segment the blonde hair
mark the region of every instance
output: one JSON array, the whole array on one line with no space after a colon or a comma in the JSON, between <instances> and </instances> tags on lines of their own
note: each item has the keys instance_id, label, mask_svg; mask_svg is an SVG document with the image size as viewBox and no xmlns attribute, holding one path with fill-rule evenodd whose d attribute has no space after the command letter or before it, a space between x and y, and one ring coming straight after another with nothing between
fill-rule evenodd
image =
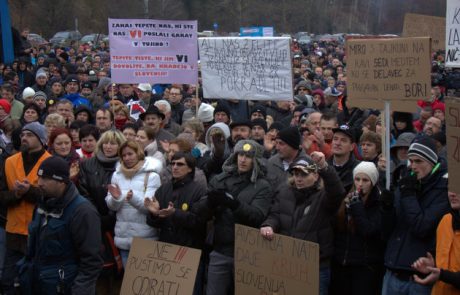
<instances>
[{"instance_id":1,"label":"blonde hair","mask_svg":"<svg viewBox=\"0 0 460 295\"><path fill-rule=\"evenodd\" d=\"M102 151L102 145L111 142L115 143L119 146L121 146L125 141L126 143L126 139L124 136L121 131L115 130L108 130L103 133L97 143L95 150L95 154L96 154L100 151Z\"/></svg>"},{"instance_id":2,"label":"blonde hair","mask_svg":"<svg viewBox=\"0 0 460 295\"><path fill-rule=\"evenodd\" d=\"M141 161L145 159L145 154L143 149L139 143L135 141L129 140L131 141L125 141L120 147L119 145L118 154L118 155L121 161L122 157L122 153L124 149L129 148L133 150L136 154L139 161Z\"/></svg>"},{"instance_id":3,"label":"blonde hair","mask_svg":"<svg viewBox=\"0 0 460 295\"><path fill-rule=\"evenodd\" d=\"M63 116L57 113L51 113L53 114L49 114L46 118L44 124L45 127L50 125L52 124L56 126L54 127L58 127L65 128L66 126L65 120Z\"/></svg>"}]
</instances>

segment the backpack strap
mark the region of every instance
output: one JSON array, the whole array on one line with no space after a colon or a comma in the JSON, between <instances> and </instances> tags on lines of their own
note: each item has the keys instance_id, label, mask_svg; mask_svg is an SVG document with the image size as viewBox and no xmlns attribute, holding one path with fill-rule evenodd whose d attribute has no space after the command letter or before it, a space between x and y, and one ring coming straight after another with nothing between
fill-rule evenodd
<instances>
[{"instance_id":1,"label":"backpack strap","mask_svg":"<svg viewBox=\"0 0 460 295\"><path fill-rule=\"evenodd\" d=\"M144 178L144 193L146 192L148 183L148 179L150 175L150 172L146 172Z\"/></svg>"}]
</instances>

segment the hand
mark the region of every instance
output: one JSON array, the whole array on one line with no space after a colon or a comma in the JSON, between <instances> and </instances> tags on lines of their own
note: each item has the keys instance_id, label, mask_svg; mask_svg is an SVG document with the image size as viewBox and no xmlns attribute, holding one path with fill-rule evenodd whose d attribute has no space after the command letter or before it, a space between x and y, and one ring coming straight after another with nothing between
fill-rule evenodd
<instances>
[{"instance_id":1,"label":"hand","mask_svg":"<svg viewBox=\"0 0 460 295\"><path fill-rule=\"evenodd\" d=\"M28 192L30 188L30 182L26 179L25 179L21 182L17 180L16 179L13 189L14 191L16 196L19 197L20 197Z\"/></svg>"},{"instance_id":2,"label":"hand","mask_svg":"<svg viewBox=\"0 0 460 295\"><path fill-rule=\"evenodd\" d=\"M316 138L316 140L318 144L319 147L322 147L325 143L325 141L323 133L319 130L315 130L314 134L313 134Z\"/></svg>"},{"instance_id":3,"label":"hand","mask_svg":"<svg viewBox=\"0 0 460 295\"><path fill-rule=\"evenodd\" d=\"M318 169L323 169L328 166L326 162L324 153L316 151L312 153L311 152L310 156L314 162L315 162L318 167Z\"/></svg>"},{"instance_id":4,"label":"hand","mask_svg":"<svg viewBox=\"0 0 460 295\"><path fill-rule=\"evenodd\" d=\"M121 196L121 191L118 185L116 184L110 184L107 186L108 190L114 199L118 200Z\"/></svg>"},{"instance_id":5,"label":"hand","mask_svg":"<svg viewBox=\"0 0 460 295\"><path fill-rule=\"evenodd\" d=\"M239 201L235 199L232 197L227 196L227 195L224 191L220 190L213 190L215 191L210 191L208 194L208 198L212 208L213 207L221 206L229 208L233 210L236 210L239 206L240 205Z\"/></svg>"},{"instance_id":6,"label":"hand","mask_svg":"<svg viewBox=\"0 0 460 295\"><path fill-rule=\"evenodd\" d=\"M156 216L158 216L159 215L160 207L159 203L154 196L150 199L151 198L146 197L144 201L144 205L149 211L151 213Z\"/></svg>"},{"instance_id":7,"label":"hand","mask_svg":"<svg viewBox=\"0 0 460 295\"><path fill-rule=\"evenodd\" d=\"M169 202L168 207L167 209L161 209L158 216L161 218L166 218L174 214L175 212L174 204L171 202Z\"/></svg>"},{"instance_id":8,"label":"hand","mask_svg":"<svg viewBox=\"0 0 460 295\"><path fill-rule=\"evenodd\" d=\"M79 165L78 161L76 161L72 163L71 162L69 174L70 179L71 179L75 177L79 174Z\"/></svg>"},{"instance_id":9,"label":"hand","mask_svg":"<svg viewBox=\"0 0 460 295\"><path fill-rule=\"evenodd\" d=\"M412 268L413 268L419 272L425 274L426 274L430 273L430 269L429 271L428 267L434 267L435 265L434 259L431 253L427 252L427 257L421 257L416 261L412 264Z\"/></svg>"},{"instance_id":10,"label":"hand","mask_svg":"<svg viewBox=\"0 0 460 295\"><path fill-rule=\"evenodd\" d=\"M409 174L401 179L400 179L399 183L401 195L402 197L411 196L415 196L416 194L417 183L418 183L417 177L415 174L409 173Z\"/></svg>"},{"instance_id":11,"label":"hand","mask_svg":"<svg viewBox=\"0 0 460 295\"><path fill-rule=\"evenodd\" d=\"M214 151L213 152L216 157L220 158L224 156L225 146L225 136L222 134L216 134L211 137L211 139L214 147Z\"/></svg>"},{"instance_id":12,"label":"hand","mask_svg":"<svg viewBox=\"0 0 460 295\"><path fill-rule=\"evenodd\" d=\"M260 233L262 237L266 239L271 241L273 239L274 233L272 227L268 226L267 226L260 228Z\"/></svg>"},{"instance_id":13,"label":"hand","mask_svg":"<svg viewBox=\"0 0 460 295\"><path fill-rule=\"evenodd\" d=\"M419 277L416 275L413 276L415 282L416 282L423 285L431 285L435 283L435 282L439 280L441 270L439 268L431 267L427 267L427 270L431 272L424 278L423 279Z\"/></svg>"},{"instance_id":14,"label":"hand","mask_svg":"<svg viewBox=\"0 0 460 295\"><path fill-rule=\"evenodd\" d=\"M129 190L126 196L126 200L129 201L132 199L133 195L133 191L131 190Z\"/></svg>"},{"instance_id":15,"label":"hand","mask_svg":"<svg viewBox=\"0 0 460 295\"><path fill-rule=\"evenodd\" d=\"M381 203L384 208L388 209L393 208L394 202L394 193L391 191L384 189L383 189L381 193L380 200Z\"/></svg>"},{"instance_id":16,"label":"hand","mask_svg":"<svg viewBox=\"0 0 460 295\"><path fill-rule=\"evenodd\" d=\"M209 207L214 208L218 206L219 204L220 195L224 195L222 196L225 197L225 192L221 190L210 190L207 195L208 205Z\"/></svg>"},{"instance_id":17,"label":"hand","mask_svg":"<svg viewBox=\"0 0 460 295\"><path fill-rule=\"evenodd\" d=\"M362 195L359 191L355 191L351 193L349 197L349 204L352 205L354 204L362 201Z\"/></svg>"},{"instance_id":18,"label":"hand","mask_svg":"<svg viewBox=\"0 0 460 295\"><path fill-rule=\"evenodd\" d=\"M382 155L380 155L378 159L378 163L377 166L379 170L384 171L386 170L386 158Z\"/></svg>"},{"instance_id":19,"label":"hand","mask_svg":"<svg viewBox=\"0 0 460 295\"><path fill-rule=\"evenodd\" d=\"M274 148L276 144L276 140L269 134L265 134L264 137L264 149L269 152L271 152Z\"/></svg>"}]
</instances>

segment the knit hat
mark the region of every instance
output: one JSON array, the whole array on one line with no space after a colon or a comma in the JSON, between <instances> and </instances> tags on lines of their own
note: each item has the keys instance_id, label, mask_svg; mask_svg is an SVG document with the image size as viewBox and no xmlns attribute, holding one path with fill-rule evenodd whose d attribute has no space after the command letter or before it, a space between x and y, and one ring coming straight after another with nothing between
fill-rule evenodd
<instances>
[{"instance_id":1,"label":"knit hat","mask_svg":"<svg viewBox=\"0 0 460 295\"><path fill-rule=\"evenodd\" d=\"M81 84L81 89L87 88L91 90L93 90L93 87L91 82L85 82Z\"/></svg>"},{"instance_id":2,"label":"knit hat","mask_svg":"<svg viewBox=\"0 0 460 295\"><path fill-rule=\"evenodd\" d=\"M69 172L70 168L68 162L62 158L57 156L51 156L44 160L41 164L38 170L37 175L41 177L51 178L52 179L63 182L69 182Z\"/></svg>"},{"instance_id":3,"label":"knit hat","mask_svg":"<svg viewBox=\"0 0 460 295\"><path fill-rule=\"evenodd\" d=\"M4 111L8 114L10 113L11 109L11 105L7 99L2 98L1 100L0 98L0 107L2 107Z\"/></svg>"},{"instance_id":4,"label":"knit hat","mask_svg":"<svg viewBox=\"0 0 460 295\"><path fill-rule=\"evenodd\" d=\"M252 125L252 127L257 126L259 126L263 128L266 133L267 131L267 124L265 120L260 118L256 118L258 119L255 119L251 121Z\"/></svg>"},{"instance_id":5,"label":"knit hat","mask_svg":"<svg viewBox=\"0 0 460 295\"><path fill-rule=\"evenodd\" d=\"M48 98L46 94L47 93L45 93L42 91L38 91L33 95L33 99L34 101L39 98L42 98L46 101Z\"/></svg>"},{"instance_id":6,"label":"knit hat","mask_svg":"<svg viewBox=\"0 0 460 295\"><path fill-rule=\"evenodd\" d=\"M438 161L438 156L436 150L436 146L435 142L432 138L425 136L421 136L423 137L417 138L415 142L410 145L408 152L408 156L417 156L433 164L435 166Z\"/></svg>"},{"instance_id":7,"label":"knit hat","mask_svg":"<svg viewBox=\"0 0 460 295\"><path fill-rule=\"evenodd\" d=\"M251 110L250 116L252 116L253 113L258 112L262 114L265 119L267 115L266 110L267 109L263 106L259 104L255 104Z\"/></svg>"},{"instance_id":8,"label":"knit hat","mask_svg":"<svg viewBox=\"0 0 460 295\"><path fill-rule=\"evenodd\" d=\"M214 110L213 116L214 114L214 117L216 113L220 112L224 112L230 120L231 116L230 111L228 107L226 105L219 103L218 103Z\"/></svg>"},{"instance_id":9,"label":"knit hat","mask_svg":"<svg viewBox=\"0 0 460 295\"><path fill-rule=\"evenodd\" d=\"M260 175L264 173L266 168L263 156L264 148L256 142L252 140L239 140L235 146L233 152L225 161L222 167L224 172L230 173L237 170L237 156L239 153L243 153L253 158L253 164L252 173L250 178L251 182L255 183Z\"/></svg>"},{"instance_id":10,"label":"knit hat","mask_svg":"<svg viewBox=\"0 0 460 295\"><path fill-rule=\"evenodd\" d=\"M35 91L30 87L27 87L23 90L22 95L22 99L24 100L35 95Z\"/></svg>"},{"instance_id":11,"label":"knit hat","mask_svg":"<svg viewBox=\"0 0 460 295\"><path fill-rule=\"evenodd\" d=\"M370 179L373 186L377 184L379 178L379 174L374 162L362 161L354 168L353 173L353 178L355 178L358 173L362 173L368 176Z\"/></svg>"},{"instance_id":12,"label":"knit hat","mask_svg":"<svg viewBox=\"0 0 460 295\"><path fill-rule=\"evenodd\" d=\"M36 74L36 79L40 77L45 77L46 79L47 75L46 72L42 69L39 69Z\"/></svg>"},{"instance_id":13,"label":"knit hat","mask_svg":"<svg viewBox=\"0 0 460 295\"><path fill-rule=\"evenodd\" d=\"M268 130L269 131L274 130L272 129L277 129L275 130L279 131L285 128L285 125L280 122L273 122L270 126Z\"/></svg>"},{"instance_id":14,"label":"knit hat","mask_svg":"<svg viewBox=\"0 0 460 295\"><path fill-rule=\"evenodd\" d=\"M297 150L299 149L300 143L301 140L299 131L297 127L288 127L279 131L277 138L281 140L293 148Z\"/></svg>"},{"instance_id":15,"label":"knit hat","mask_svg":"<svg viewBox=\"0 0 460 295\"><path fill-rule=\"evenodd\" d=\"M31 132L35 134L39 139L43 146L45 146L47 142L47 134L45 126L37 122L32 122L27 124L22 128L22 132L26 130Z\"/></svg>"},{"instance_id":16,"label":"knit hat","mask_svg":"<svg viewBox=\"0 0 460 295\"><path fill-rule=\"evenodd\" d=\"M214 111L214 107L213 107L210 105L202 102L197 113L197 117L201 122L205 123L210 122L214 120L214 115L213 117Z\"/></svg>"}]
</instances>

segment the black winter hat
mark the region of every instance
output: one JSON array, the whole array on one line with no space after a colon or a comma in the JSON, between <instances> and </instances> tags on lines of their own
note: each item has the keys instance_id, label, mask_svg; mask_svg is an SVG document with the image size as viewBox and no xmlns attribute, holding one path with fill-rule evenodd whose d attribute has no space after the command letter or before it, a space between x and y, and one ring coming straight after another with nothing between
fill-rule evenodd
<instances>
[{"instance_id":1,"label":"black winter hat","mask_svg":"<svg viewBox=\"0 0 460 295\"><path fill-rule=\"evenodd\" d=\"M300 145L301 137L299 131L297 127L288 127L279 131L277 138L283 141L290 146L295 149L298 150Z\"/></svg>"},{"instance_id":2,"label":"black winter hat","mask_svg":"<svg viewBox=\"0 0 460 295\"><path fill-rule=\"evenodd\" d=\"M69 182L69 170L70 168L68 162L62 158L57 156L51 156L42 162L37 173L38 176L43 177L50 178L58 181L65 182Z\"/></svg>"},{"instance_id":3,"label":"black winter hat","mask_svg":"<svg viewBox=\"0 0 460 295\"><path fill-rule=\"evenodd\" d=\"M267 115L266 110L266 109L263 105L257 104L253 106L251 110L250 116L252 116L252 114L256 112L260 112L263 116L265 119Z\"/></svg>"},{"instance_id":4,"label":"black winter hat","mask_svg":"<svg viewBox=\"0 0 460 295\"><path fill-rule=\"evenodd\" d=\"M258 119L255 119L251 121L252 125L252 127L256 126L260 126L261 127L265 130L266 133L267 131L267 124L265 120L260 118L256 118Z\"/></svg>"},{"instance_id":5,"label":"black winter hat","mask_svg":"<svg viewBox=\"0 0 460 295\"><path fill-rule=\"evenodd\" d=\"M222 104L218 103L214 110L213 115L214 117L216 113L220 112L224 112L228 117L230 120L231 116L230 111L228 107Z\"/></svg>"}]
</instances>

